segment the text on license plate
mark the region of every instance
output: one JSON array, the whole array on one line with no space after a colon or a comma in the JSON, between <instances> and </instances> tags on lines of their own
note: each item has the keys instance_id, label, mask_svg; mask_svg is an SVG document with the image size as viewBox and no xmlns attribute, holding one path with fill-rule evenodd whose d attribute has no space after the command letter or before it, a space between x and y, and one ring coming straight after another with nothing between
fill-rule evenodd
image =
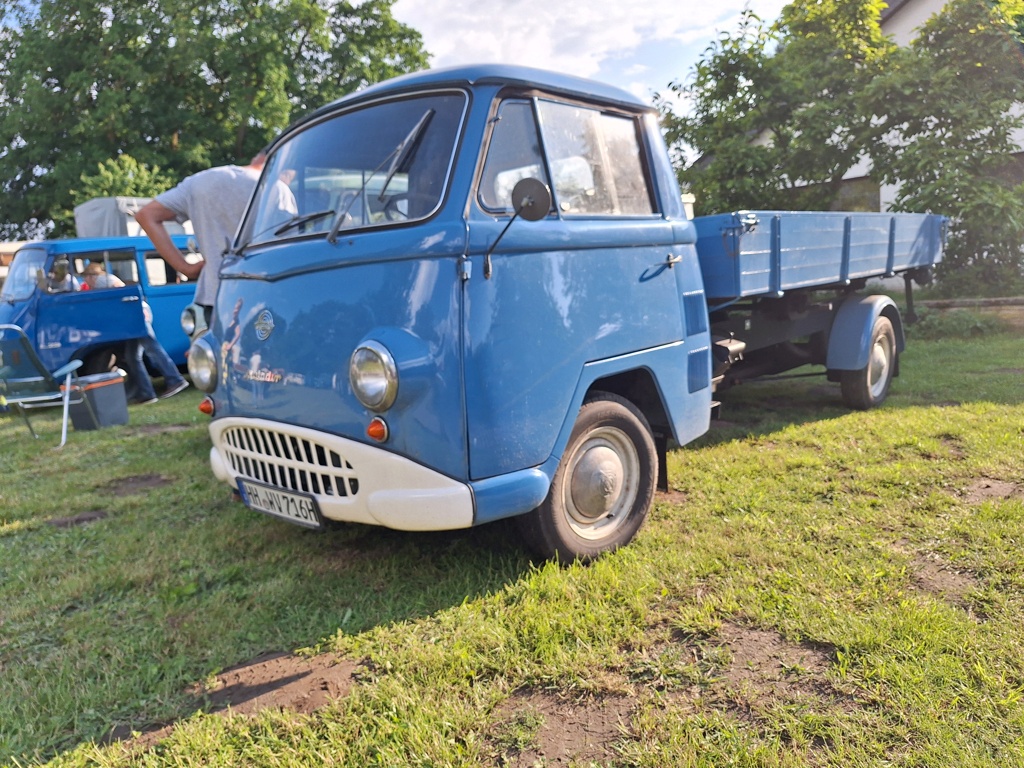
<instances>
[{"instance_id":1,"label":"text on license plate","mask_svg":"<svg viewBox=\"0 0 1024 768\"><path fill-rule=\"evenodd\" d=\"M322 521L314 498L305 495L282 490L238 478L238 488L247 507L311 528L322 528Z\"/></svg>"}]
</instances>

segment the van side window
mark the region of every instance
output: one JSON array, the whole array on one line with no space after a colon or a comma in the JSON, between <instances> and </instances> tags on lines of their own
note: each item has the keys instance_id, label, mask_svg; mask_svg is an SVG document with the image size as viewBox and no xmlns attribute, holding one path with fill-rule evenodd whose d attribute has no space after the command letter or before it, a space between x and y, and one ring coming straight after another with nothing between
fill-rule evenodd
<instances>
[{"instance_id":1,"label":"van side window","mask_svg":"<svg viewBox=\"0 0 1024 768\"><path fill-rule=\"evenodd\" d=\"M78 275L82 274L87 263L94 262L101 263L104 267L104 271L121 279L126 285L139 282L139 277L134 248L129 249L105 250L76 253L73 258L75 270Z\"/></svg>"},{"instance_id":2,"label":"van side window","mask_svg":"<svg viewBox=\"0 0 1024 768\"><path fill-rule=\"evenodd\" d=\"M560 212L566 214L621 216L649 215L654 213L653 199L643 161L644 156L636 119L570 104L539 100L538 105L543 137L553 179L553 196Z\"/></svg>"},{"instance_id":3,"label":"van side window","mask_svg":"<svg viewBox=\"0 0 1024 768\"><path fill-rule=\"evenodd\" d=\"M548 183L547 175L544 167L539 138L531 102L524 100L506 100L499 107L482 172L479 195L481 205L487 210L512 212L511 193L515 183L524 178L533 177Z\"/></svg>"},{"instance_id":4,"label":"van side window","mask_svg":"<svg viewBox=\"0 0 1024 768\"><path fill-rule=\"evenodd\" d=\"M180 276L172 266L162 258L156 250L149 250L143 253L148 286L160 286L182 282L187 282L186 278ZM194 263L202 259L199 254L189 251L179 249L186 262Z\"/></svg>"}]
</instances>

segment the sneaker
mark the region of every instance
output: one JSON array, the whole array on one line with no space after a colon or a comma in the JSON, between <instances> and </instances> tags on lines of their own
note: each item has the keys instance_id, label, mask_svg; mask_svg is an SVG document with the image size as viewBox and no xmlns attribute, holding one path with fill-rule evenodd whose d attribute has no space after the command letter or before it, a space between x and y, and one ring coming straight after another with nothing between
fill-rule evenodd
<instances>
[{"instance_id":1,"label":"sneaker","mask_svg":"<svg viewBox=\"0 0 1024 768\"><path fill-rule=\"evenodd\" d=\"M189 387L189 383L183 379L180 383L167 389L160 397L163 398L169 398L179 393Z\"/></svg>"},{"instance_id":2,"label":"sneaker","mask_svg":"<svg viewBox=\"0 0 1024 768\"><path fill-rule=\"evenodd\" d=\"M152 404L158 402L158 397L154 397L146 400L137 400L132 403L134 405L145 405Z\"/></svg>"}]
</instances>

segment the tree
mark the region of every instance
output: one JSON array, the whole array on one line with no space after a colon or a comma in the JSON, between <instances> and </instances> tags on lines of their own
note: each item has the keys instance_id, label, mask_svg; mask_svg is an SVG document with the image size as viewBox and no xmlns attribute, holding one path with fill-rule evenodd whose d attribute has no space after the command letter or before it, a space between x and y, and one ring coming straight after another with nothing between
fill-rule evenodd
<instances>
[{"instance_id":1,"label":"tree","mask_svg":"<svg viewBox=\"0 0 1024 768\"><path fill-rule=\"evenodd\" d=\"M1022 249L1024 230L1024 164L1013 156L1020 151L1019 132L1024 126L1024 65L1022 61L1021 30L1024 25L1024 0L993 2L955 0L923 26L917 39L893 59L884 76L866 88L865 106L875 117L878 138L872 149L873 173L882 183L900 185L894 207L898 210L930 210L950 215L951 225L945 256L937 271L941 293L1002 294L1024 291Z\"/></svg>"},{"instance_id":2,"label":"tree","mask_svg":"<svg viewBox=\"0 0 1024 768\"><path fill-rule=\"evenodd\" d=\"M881 36L879 0L798 0L785 8L779 22L768 27L748 13L735 36L722 38L706 52L687 84L670 86L692 99L692 113L681 117L662 106L667 134L680 154L684 144L699 152L698 160L681 170L679 179L697 195L699 212L757 208L828 208L834 204L843 176L860 162L870 163L872 179L881 184L898 185L895 210L938 212L951 218L945 257L938 270L940 292L1001 293L1024 290L1024 170L1019 137L1024 125L1024 0L954 0L923 26L915 42L902 50Z\"/></svg>"},{"instance_id":3,"label":"tree","mask_svg":"<svg viewBox=\"0 0 1024 768\"><path fill-rule=\"evenodd\" d=\"M93 173L83 172L77 185L70 190L69 209L55 209L51 215L55 226L62 231L74 231L74 218L73 207L97 197L123 196L134 197L152 197L168 189L176 183L176 179L158 166L148 166L141 164L129 155L123 154L98 164Z\"/></svg>"},{"instance_id":4,"label":"tree","mask_svg":"<svg viewBox=\"0 0 1024 768\"><path fill-rule=\"evenodd\" d=\"M160 167L174 180L208 166L248 159L296 116L368 83L427 66L420 35L391 17L392 0L366 0L359 4L329 0L108 0L103 4L82 0L0 0L0 147L0 236L13 237L55 221L55 234L68 234L67 213L84 175L93 175L97 166L127 155L143 168Z\"/></svg>"},{"instance_id":5,"label":"tree","mask_svg":"<svg viewBox=\"0 0 1024 768\"><path fill-rule=\"evenodd\" d=\"M681 171L681 181L696 194L698 211L705 212L754 207L827 209L836 198L843 175L863 156L870 123L858 109L858 98L864 87L881 73L895 46L881 34L880 16L884 0L797 0L785 8L780 20L768 26L750 11L744 13L736 36L724 35L706 51L687 82L670 84L670 88L692 104L691 114L680 116L661 103L668 141L679 151L685 145L699 153L696 161Z\"/></svg>"}]
</instances>

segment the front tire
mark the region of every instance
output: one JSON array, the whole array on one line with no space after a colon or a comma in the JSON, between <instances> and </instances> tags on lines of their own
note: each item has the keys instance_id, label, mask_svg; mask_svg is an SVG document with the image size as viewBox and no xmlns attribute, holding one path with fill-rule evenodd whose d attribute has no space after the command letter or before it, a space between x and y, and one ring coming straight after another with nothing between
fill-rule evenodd
<instances>
[{"instance_id":1,"label":"front tire","mask_svg":"<svg viewBox=\"0 0 1024 768\"><path fill-rule=\"evenodd\" d=\"M896 367L898 354L895 334L891 321L886 316L878 316L873 326L867 366L859 370L842 372L840 381L843 400L848 407L859 410L866 410L879 406L886 399Z\"/></svg>"},{"instance_id":2,"label":"front tire","mask_svg":"<svg viewBox=\"0 0 1024 768\"><path fill-rule=\"evenodd\" d=\"M658 465L656 449L649 425L641 412L627 400L611 393L598 393L587 400L581 409L545 501L536 509L518 519L525 540L538 556L563 562L589 561L630 542L644 523L652 503L657 480Z\"/></svg>"}]
</instances>

